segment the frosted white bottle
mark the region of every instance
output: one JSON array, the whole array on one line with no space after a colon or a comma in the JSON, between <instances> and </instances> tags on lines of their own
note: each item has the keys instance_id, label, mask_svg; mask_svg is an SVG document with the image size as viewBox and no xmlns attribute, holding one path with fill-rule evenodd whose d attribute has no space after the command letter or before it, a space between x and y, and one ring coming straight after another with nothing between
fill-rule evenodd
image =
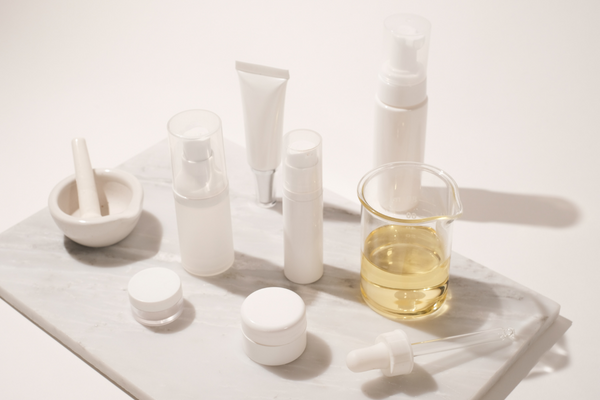
<instances>
[{"instance_id":1,"label":"frosted white bottle","mask_svg":"<svg viewBox=\"0 0 600 400\"><path fill-rule=\"evenodd\" d=\"M219 117L210 111L200 110L188 110L174 116L168 123L173 179L173 192L174 196L182 265L189 273L199 276L212 276L226 271L234 263L234 255L228 181L226 172L221 122Z\"/></svg>"},{"instance_id":2,"label":"frosted white bottle","mask_svg":"<svg viewBox=\"0 0 600 400\"><path fill-rule=\"evenodd\" d=\"M283 197L284 241L284 273L287 279L298 284L307 284L317 281L323 274L323 207L321 137L318 133L310 130L296 130L288 133L284 138L284 155L283 170L284 174Z\"/></svg>"},{"instance_id":3,"label":"frosted white bottle","mask_svg":"<svg viewBox=\"0 0 600 400\"><path fill-rule=\"evenodd\" d=\"M397 14L389 17L384 21L385 33L384 47L385 51L384 61L379 76L375 105L374 144L374 168L389 162L404 161L424 162L424 155L428 99L426 92L426 72L430 30L430 23L422 17L408 14Z\"/></svg>"}]
</instances>

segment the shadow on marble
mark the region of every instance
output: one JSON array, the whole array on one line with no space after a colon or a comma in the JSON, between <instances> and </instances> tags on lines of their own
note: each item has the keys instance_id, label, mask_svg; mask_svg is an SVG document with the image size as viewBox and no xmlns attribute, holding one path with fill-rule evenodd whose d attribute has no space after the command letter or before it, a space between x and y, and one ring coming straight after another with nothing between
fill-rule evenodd
<instances>
[{"instance_id":1,"label":"shadow on marble","mask_svg":"<svg viewBox=\"0 0 600 400\"><path fill-rule=\"evenodd\" d=\"M563 335L552 348L542 355L542 356L530 372L524 379L533 379L550 374L551 374L566 368L570 365L570 357L565 337Z\"/></svg>"},{"instance_id":2,"label":"shadow on marble","mask_svg":"<svg viewBox=\"0 0 600 400\"><path fill-rule=\"evenodd\" d=\"M449 298L440 312L420 320L408 322L402 322L416 329L426 332L440 338L480 331L483 325L495 320L501 320L504 312L504 307L502 299L507 299L528 302L523 304L524 308L537 308L538 315L544 315L544 306L537 298L516 288L498 284L492 285L460 276L451 278ZM433 363L429 361L428 356L424 356L415 361L423 366L433 375L452 369L481 357L493 358L495 352L499 351L498 357L505 357L500 350L511 345L511 340L483 345L470 347L441 358L437 357ZM494 326L494 328L514 328L517 343L522 338L533 337L544 321L534 318L519 321L517 326ZM533 309L531 315L536 315Z\"/></svg>"},{"instance_id":3,"label":"shadow on marble","mask_svg":"<svg viewBox=\"0 0 600 400\"><path fill-rule=\"evenodd\" d=\"M235 252L235 260L233 266L226 271L218 275L209 277L195 277L226 290L233 294L246 297L255 291L266 287L277 286L291 289L292 283L286 280L283 274L282 268L266 260L255 257L239 252Z\"/></svg>"},{"instance_id":4,"label":"shadow on marble","mask_svg":"<svg viewBox=\"0 0 600 400\"><path fill-rule=\"evenodd\" d=\"M451 370L481 357L494 358L494 353L498 352L497 357L502 358L506 355L499 351L512 345L513 341L503 341L501 342L490 343L464 348L456 351L452 351L443 357L426 355L415 358L415 365L420 365L420 367L426 369L432 377L445 371Z\"/></svg>"},{"instance_id":5,"label":"shadow on marble","mask_svg":"<svg viewBox=\"0 0 600 400\"><path fill-rule=\"evenodd\" d=\"M324 202L323 207L323 216L324 220L345 222L354 223L360 223L360 213L358 213L342 208L338 205ZM277 198L277 204L270 209L282 215L282 200L279 198Z\"/></svg>"},{"instance_id":6,"label":"shadow on marble","mask_svg":"<svg viewBox=\"0 0 600 400\"><path fill-rule=\"evenodd\" d=\"M195 308L192 303L184 299L183 311L179 318L173 322L167 325L159 327L149 327L145 326L147 329L160 334L170 334L182 331L191 325L195 319L196 315Z\"/></svg>"},{"instance_id":7,"label":"shadow on marble","mask_svg":"<svg viewBox=\"0 0 600 400\"><path fill-rule=\"evenodd\" d=\"M308 307L315 298L314 292L323 292L344 299L364 303L360 294L360 277L358 273L329 265L324 265L324 276L319 280L309 285L303 285L294 283L285 278L282 267L265 260L242 253L236 251L234 265L224 273L213 277L203 277L199 278L239 296L246 297L255 291L263 288L272 286L283 287L294 291L300 295Z\"/></svg>"},{"instance_id":8,"label":"shadow on marble","mask_svg":"<svg viewBox=\"0 0 600 400\"><path fill-rule=\"evenodd\" d=\"M100 248L94 248L83 246L71 240L65 236L63 242L66 250L70 256L82 263L93 266L102 267L114 267L126 265L139 261L151 258L159 252L163 233L162 225L158 218L148 211L143 210L138 223L130 235L121 241L111 246Z\"/></svg>"},{"instance_id":9,"label":"shadow on marble","mask_svg":"<svg viewBox=\"0 0 600 400\"><path fill-rule=\"evenodd\" d=\"M364 395L371 399L385 399L397 395L404 394L411 397L415 397L438 390L438 385L433 376L420 366L416 364L411 374L401 376L391 377L382 376L364 383L361 388Z\"/></svg>"},{"instance_id":10,"label":"shadow on marble","mask_svg":"<svg viewBox=\"0 0 600 400\"><path fill-rule=\"evenodd\" d=\"M307 332L307 346L305 352L296 360L291 363L281 366L271 367L273 366L261 366L268 371L284 379L297 381L308 380L317 377L326 371L331 364L332 360L332 352L330 346L322 339L310 332Z\"/></svg>"},{"instance_id":11,"label":"shadow on marble","mask_svg":"<svg viewBox=\"0 0 600 400\"><path fill-rule=\"evenodd\" d=\"M452 268L449 284L449 292L445 303L438 311L431 315L412 321L408 320L401 323L416 329L430 333L438 337L447 337L476 331L490 319L492 314L502 312L502 306L497 293L498 285L493 285L460 276L452 276Z\"/></svg>"},{"instance_id":12,"label":"shadow on marble","mask_svg":"<svg viewBox=\"0 0 600 400\"><path fill-rule=\"evenodd\" d=\"M309 285L314 289L344 299L367 305L362 298L360 290L360 273L349 271L345 269L336 267L331 265L325 264L323 278ZM301 287L305 285L296 285Z\"/></svg>"},{"instance_id":13,"label":"shadow on marble","mask_svg":"<svg viewBox=\"0 0 600 400\"><path fill-rule=\"evenodd\" d=\"M351 223L360 224L361 217L360 212L355 212L347 209L341 208L337 205L324 202L324 220L346 222Z\"/></svg>"},{"instance_id":14,"label":"shadow on marble","mask_svg":"<svg viewBox=\"0 0 600 400\"><path fill-rule=\"evenodd\" d=\"M278 197L274 200L276 200L276 204L272 207L269 209L276 212L282 215L283 211L283 202L282 198Z\"/></svg>"},{"instance_id":15,"label":"shadow on marble","mask_svg":"<svg viewBox=\"0 0 600 400\"><path fill-rule=\"evenodd\" d=\"M464 212L460 219L468 221L483 222L495 222L563 228L576 224L580 218L580 211L577 206L568 200L559 197L549 196L527 195L511 193L506 193L470 188L460 188L460 195L464 208Z\"/></svg>"}]
</instances>

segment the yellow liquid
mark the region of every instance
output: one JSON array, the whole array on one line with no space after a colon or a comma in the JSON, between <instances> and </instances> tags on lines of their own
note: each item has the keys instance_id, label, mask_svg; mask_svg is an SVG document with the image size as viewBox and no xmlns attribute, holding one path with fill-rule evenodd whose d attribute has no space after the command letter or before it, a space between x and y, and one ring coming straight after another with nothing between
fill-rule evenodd
<instances>
[{"instance_id":1,"label":"yellow liquid","mask_svg":"<svg viewBox=\"0 0 600 400\"><path fill-rule=\"evenodd\" d=\"M450 257L445 255L441 241L435 230L429 227L413 226L387 225L374 230L365 241L361 265L361 291L364 299L371 308L382 315L394 319L407 319L428 314L438 309L444 302L447 292Z\"/></svg>"}]
</instances>

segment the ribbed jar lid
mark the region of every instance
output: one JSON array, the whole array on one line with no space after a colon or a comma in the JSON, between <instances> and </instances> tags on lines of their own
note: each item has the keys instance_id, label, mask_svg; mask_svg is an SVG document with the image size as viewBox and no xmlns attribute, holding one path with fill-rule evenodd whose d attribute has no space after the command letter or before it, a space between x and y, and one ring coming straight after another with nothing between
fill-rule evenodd
<instances>
[{"instance_id":1,"label":"ribbed jar lid","mask_svg":"<svg viewBox=\"0 0 600 400\"><path fill-rule=\"evenodd\" d=\"M140 271L130 279L128 286L128 292L130 301L133 306L141 311L152 312L164 311L178 303L181 299L183 295L180 278L176 273L168 269L159 267L154 267Z\"/></svg>"},{"instance_id":2,"label":"ribbed jar lid","mask_svg":"<svg viewBox=\"0 0 600 400\"><path fill-rule=\"evenodd\" d=\"M307 323L306 318L305 305L300 296L288 289L276 287L271 287L258 290L249 295L243 302L241 309L242 330L246 337L256 343L269 346L278 346L287 344L296 339L306 331Z\"/></svg>"}]
</instances>

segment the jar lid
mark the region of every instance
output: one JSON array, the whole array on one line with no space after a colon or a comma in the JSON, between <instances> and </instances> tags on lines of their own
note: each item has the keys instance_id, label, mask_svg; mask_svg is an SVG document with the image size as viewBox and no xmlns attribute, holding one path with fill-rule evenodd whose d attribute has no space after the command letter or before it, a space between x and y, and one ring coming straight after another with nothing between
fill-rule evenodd
<instances>
[{"instance_id":1,"label":"jar lid","mask_svg":"<svg viewBox=\"0 0 600 400\"><path fill-rule=\"evenodd\" d=\"M180 278L176 273L168 269L159 267L154 267L140 271L131 278L128 285L128 292L130 301L133 306L141 311L152 312L162 311L174 306L180 301L183 296Z\"/></svg>"},{"instance_id":2,"label":"jar lid","mask_svg":"<svg viewBox=\"0 0 600 400\"><path fill-rule=\"evenodd\" d=\"M306 331L307 322L304 302L297 294L290 290L278 287L271 287L258 290L249 295L244 301L241 308L242 330L246 337L256 343L269 346L278 346L287 344L295 340Z\"/></svg>"}]
</instances>

